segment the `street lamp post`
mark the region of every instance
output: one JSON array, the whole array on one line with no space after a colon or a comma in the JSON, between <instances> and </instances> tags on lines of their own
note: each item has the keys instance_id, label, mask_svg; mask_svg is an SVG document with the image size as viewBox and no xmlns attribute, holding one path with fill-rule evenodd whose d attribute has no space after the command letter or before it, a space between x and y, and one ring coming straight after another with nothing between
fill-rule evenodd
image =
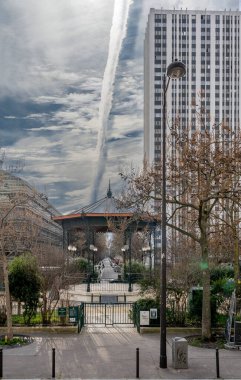
<instances>
[{"instance_id":1,"label":"street lamp post","mask_svg":"<svg viewBox=\"0 0 241 380\"><path fill-rule=\"evenodd\" d=\"M94 267L95 263L94 258L95 253L98 251L98 248L91 244L90 247L91 252L92 250L92 277L94 274Z\"/></svg>"},{"instance_id":2,"label":"street lamp post","mask_svg":"<svg viewBox=\"0 0 241 380\"><path fill-rule=\"evenodd\" d=\"M87 271L88 269L87 278L87 292L90 292L90 282L91 278L90 267L90 249L88 249L88 264Z\"/></svg>"},{"instance_id":3,"label":"street lamp post","mask_svg":"<svg viewBox=\"0 0 241 380\"><path fill-rule=\"evenodd\" d=\"M128 265L129 269L128 282L129 283L128 288L128 292L132 292L132 263L131 261L132 259L131 253L132 254L131 248L132 250L132 244L131 239L132 237L131 232L130 230L129 241L129 252L128 250L129 256L128 254L129 267Z\"/></svg>"},{"instance_id":4,"label":"street lamp post","mask_svg":"<svg viewBox=\"0 0 241 380\"><path fill-rule=\"evenodd\" d=\"M143 258L145 258L145 263L146 261L146 255L149 251L149 267L150 277L151 279L152 267L152 256L151 247L149 246L145 247L143 247L142 250L143 254ZM143 260L142 261L143 263Z\"/></svg>"},{"instance_id":5,"label":"street lamp post","mask_svg":"<svg viewBox=\"0 0 241 380\"><path fill-rule=\"evenodd\" d=\"M126 279L126 251L128 251L129 247L128 245L124 245L121 249L121 250L123 253L123 258L124 270L123 269L124 282Z\"/></svg>"},{"instance_id":6,"label":"street lamp post","mask_svg":"<svg viewBox=\"0 0 241 380\"><path fill-rule=\"evenodd\" d=\"M185 65L181 62L175 61L167 67L167 72L163 79L163 103L162 116L163 120L162 129L162 205L161 228L162 243L161 246L161 283L160 306L160 368L167 368L166 341L166 255L167 251L166 247L167 243L166 228L167 219L166 221L166 96L170 80L171 79L178 79L184 76L186 72ZM169 78L166 84L166 76Z\"/></svg>"},{"instance_id":7,"label":"street lamp post","mask_svg":"<svg viewBox=\"0 0 241 380\"><path fill-rule=\"evenodd\" d=\"M91 277L93 277L94 273L94 253L98 250L92 243L89 247L88 252L88 269L87 286L87 292L90 292L90 287ZM92 251L92 274L91 276L90 263L90 251Z\"/></svg>"}]
</instances>

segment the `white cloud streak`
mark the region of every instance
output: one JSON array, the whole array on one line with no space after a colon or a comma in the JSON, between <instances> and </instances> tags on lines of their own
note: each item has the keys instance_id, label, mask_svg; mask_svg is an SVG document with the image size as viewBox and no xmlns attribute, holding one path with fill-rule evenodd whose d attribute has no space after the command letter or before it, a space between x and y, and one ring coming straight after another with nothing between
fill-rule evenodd
<instances>
[{"instance_id":1,"label":"white cloud streak","mask_svg":"<svg viewBox=\"0 0 241 380\"><path fill-rule=\"evenodd\" d=\"M98 157L98 162L94 182L92 188L92 201L96 201L98 188L100 184L104 169L105 162L104 151L104 147L106 139L106 135L108 124L108 119L112 105L113 95L113 85L115 80L115 76L123 40L125 36L128 16L131 0L115 0L114 10L111 30L110 35L109 49L106 67L105 68L102 86L101 97L99 111L99 118L100 122L97 147Z\"/></svg>"}]
</instances>

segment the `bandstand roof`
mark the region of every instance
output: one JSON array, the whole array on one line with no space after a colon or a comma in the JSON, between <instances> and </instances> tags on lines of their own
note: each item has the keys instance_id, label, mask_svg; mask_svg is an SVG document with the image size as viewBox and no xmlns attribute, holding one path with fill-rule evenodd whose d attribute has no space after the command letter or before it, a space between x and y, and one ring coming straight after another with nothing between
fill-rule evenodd
<instances>
[{"instance_id":1,"label":"bandstand roof","mask_svg":"<svg viewBox=\"0 0 241 380\"><path fill-rule=\"evenodd\" d=\"M112 218L116 220L125 219L131 218L134 214L134 209L122 209L118 208L117 199L113 195L109 184L108 190L106 196L95 202L81 208L68 215L55 216L53 219L62 225L64 229L83 228L87 223L93 228L97 231L106 232L108 229L107 222L108 218ZM138 229L142 229L146 225L151 223L150 220L144 221L141 217L139 221L134 222L135 225L138 225Z\"/></svg>"}]
</instances>

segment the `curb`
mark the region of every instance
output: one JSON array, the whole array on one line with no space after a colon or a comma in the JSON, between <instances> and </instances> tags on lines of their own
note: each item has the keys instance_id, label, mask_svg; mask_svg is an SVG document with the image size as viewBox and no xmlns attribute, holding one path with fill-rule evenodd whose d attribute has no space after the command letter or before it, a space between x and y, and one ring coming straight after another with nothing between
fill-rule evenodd
<instances>
[{"instance_id":1,"label":"curb","mask_svg":"<svg viewBox=\"0 0 241 380\"><path fill-rule=\"evenodd\" d=\"M58 334L65 333L69 334L76 333L77 333L77 326L29 326L22 326L16 327L18 326L13 326L13 333L32 333L39 332L56 333L60 333ZM4 328L0 328L0 334L4 334L7 333L7 328L3 327Z\"/></svg>"}]
</instances>

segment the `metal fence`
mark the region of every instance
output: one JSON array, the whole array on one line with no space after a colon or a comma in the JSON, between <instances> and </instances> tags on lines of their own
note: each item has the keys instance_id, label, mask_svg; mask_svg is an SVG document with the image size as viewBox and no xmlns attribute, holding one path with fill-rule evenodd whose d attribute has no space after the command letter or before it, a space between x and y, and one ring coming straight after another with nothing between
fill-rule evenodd
<instances>
[{"instance_id":1,"label":"metal fence","mask_svg":"<svg viewBox=\"0 0 241 380\"><path fill-rule=\"evenodd\" d=\"M83 319L82 313L83 315L83 305L78 306L58 307L53 308L48 311L47 315L43 315L40 309L38 309L36 314L32 317L28 325L31 326L51 325L70 326L77 325L81 317ZM12 321L14 326L22 325L26 324L24 317L24 308L22 307L20 308L14 308L12 315Z\"/></svg>"},{"instance_id":2,"label":"metal fence","mask_svg":"<svg viewBox=\"0 0 241 380\"><path fill-rule=\"evenodd\" d=\"M90 303L84 303L84 324L101 324L105 325L125 324L129 324L133 325L132 315L133 303L114 303L110 304Z\"/></svg>"}]
</instances>

